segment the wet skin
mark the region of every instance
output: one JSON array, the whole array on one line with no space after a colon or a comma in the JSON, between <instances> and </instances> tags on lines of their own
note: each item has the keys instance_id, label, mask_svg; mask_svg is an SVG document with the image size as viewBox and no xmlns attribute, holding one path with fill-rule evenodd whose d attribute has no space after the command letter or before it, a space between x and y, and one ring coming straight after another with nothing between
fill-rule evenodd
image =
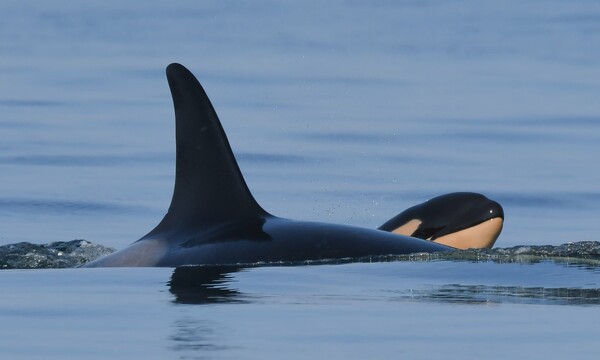
<instances>
[{"instance_id":1,"label":"wet skin","mask_svg":"<svg viewBox=\"0 0 600 360\"><path fill-rule=\"evenodd\" d=\"M213 264L246 264L260 262L292 262L310 260L363 257L368 256L422 252L448 251L453 248L436 242L394 233L395 228L370 229L325 223L296 221L273 216L261 208L251 194L242 176L219 120L207 96L196 78L182 65L172 64L167 67L167 76L174 104L176 123L176 177L174 191L169 210L157 227L127 248L85 265L89 267L116 266L170 266ZM453 209L445 209L441 206L430 212L440 212L435 218L437 223L447 223L451 229L456 218L446 216L453 213ZM476 218L481 209L479 224L488 218L484 205L468 216Z\"/></svg>"}]
</instances>

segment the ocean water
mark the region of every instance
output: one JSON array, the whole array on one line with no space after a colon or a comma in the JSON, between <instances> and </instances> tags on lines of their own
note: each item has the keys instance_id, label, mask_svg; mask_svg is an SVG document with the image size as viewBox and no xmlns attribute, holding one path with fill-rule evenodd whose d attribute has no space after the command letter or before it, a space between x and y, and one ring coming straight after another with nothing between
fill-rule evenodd
<instances>
[{"instance_id":1,"label":"ocean water","mask_svg":"<svg viewBox=\"0 0 600 360\"><path fill-rule=\"evenodd\" d=\"M539 245L600 240L600 170L597 159L600 149L600 4L592 1L413 1L247 2L146 1L143 6L120 1L3 1L0 5L0 245L24 241L38 243L84 239L120 249L142 236L161 220L169 204L174 178L174 120L164 69L169 62L181 62L196 74L215 106L251 191L267 211L283 217L376 227L404 209L440 194L455 191L479 191L503 204L507 222L496 246ZM196 301L181 301L170 282L174 269L62 270L1 271L0 319L11 325L1 329L0 350L12 358L124 357L141 358L376 357L447 358L530 356L553 358L597 358L598 267L596 263L548 261L531 262L403 261L385 263L263 268L232 271L222 276L185 286ZM197 300L207 283L216 286L218 302Z\"/></svg>"},{"instance_id":2,"label":"ocean water","mask_svg":"<svg viewBox=\"0 0 600 360\"><path fill-rule=\"evenodd\" d=\"M452 359L472 358L503 359L515 357L596 359L597 354L598 267L548 262L533 264L457 263L441 262L401 262L245 269L219 268L146 269L103 269L5 270L0 278L4 290L0 302L0 316L5 324L0 330L2 352L15 359L104 359L110 357L142 359L267 358L347 358L352 359L405 357L417 359L447 358Z\"/></svg>"}]
</instances>

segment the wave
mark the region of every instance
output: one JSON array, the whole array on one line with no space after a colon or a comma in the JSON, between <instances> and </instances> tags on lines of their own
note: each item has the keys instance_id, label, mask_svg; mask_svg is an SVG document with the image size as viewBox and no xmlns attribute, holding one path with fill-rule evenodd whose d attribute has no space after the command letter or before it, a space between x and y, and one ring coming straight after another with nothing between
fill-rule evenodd
<instances>
[{"instance_id":1,"label":"wave","mask_svg":"<svg viewBox=\"0 0 600 360\"><path fill-rule=\"evenodd\" d=\"M318 265L352 263L357 262L423 261L451 261L484 262L490 261L504 263L533 263L551 260L561 262L577 263L593 267L600 267L600 241L582 241L568 243L556 246L549 245L541 246L525 245L506 248L460 250L436 253L418 253L406 255L385 255L354 258L311 260L296 262L265 262L242 264L223 264L218 267L229 266L238 268L247 267L280 266ZM102 256L112 253L115 249L83 240L74 240L66 242L55 242L47 244L34 244L25 242L0 246L0 269L32 269L77 267ZM201 265L204 267L216 265Z\"/></svg>"},{"instance_id":2,"label":"wave","mask_svg":"<svg viewBox=\"0 0 600 360\"><path fill-rule=\"evenodd\" d=\"M66 242L55 242L47 244L35 244L24 242L0 246L0 269L35 269L58 268L71 268L80 266L95 259L109 254L115 251L115 249L92 243L85 240L73 240Z\"/></svg>"},{"instance_id":3,"label":"wave","mask_svg":"<svg viewBox=\"0 0 600 360\"><path fill-rule=\"evenodd\" d=\"M426 301L438 303L463 304L475 305L480 304L484 305L505 303L518 304L559 305L600 305L600 289L594 288L567 288L508 286L447 284L439 286L433 286L423 289L413 289L397 294L396 300L413 301Z\"/></svg>"}]
</instances>

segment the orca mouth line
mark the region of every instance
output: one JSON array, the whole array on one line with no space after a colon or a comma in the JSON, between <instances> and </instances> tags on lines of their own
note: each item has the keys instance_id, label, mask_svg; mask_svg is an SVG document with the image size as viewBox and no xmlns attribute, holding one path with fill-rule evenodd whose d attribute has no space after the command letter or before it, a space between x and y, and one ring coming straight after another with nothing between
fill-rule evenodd
<instances>
[{"instance_id":1,"label":"orca mouth line","mask_svg":"<svg viewBox=\"0 0 600 360\"><path fill-rule=\"evenodd\" d=\"M463 231L491 222L498 221L503 224L504 220L504 216L490 216L492 217L482 219L474 222L470 224L461 226L457 226L450 228L445 228L437 232L433 235L426 239L433 241L442 237L446 236Z\"/></svg>"},{"instance_id":2,"label":"orca mouth line","mask_svg":"<svg viewBox=\"0 0 600 360\"><path fill-rule=\"evenodd\" d=\"M182 65L174 63L167 66L166 73L175 111L176 173L172 199L167 212L155 228L127 248L87 264L88 267L109 266L158 266L173 267L191 265L301 263L319 261L352 261L344 260L386 255L398 255L425 252L450 251L451 247L431 241L392 233L392 229L370 229L332 224L288 220L271 215L257 203L246 184L219 119L206 93L194 75ZM470 193L454 193L440 197L408 210L404 215L426 215L423 221L428 227L459 227L464 223L470 223L481 217L479 206L489 200L481 195Z\"/></svg>"},{"instance_id":3,"label":"orca mouth line","mask_svg":"<svg viewBox=\"0 0 600 360\"><path fill-rule=\"evenodd\" d=\"M432 241L459 249L482 248L491 248L497 239L503 227L504 222L502 218L497 217L482 222L473 226L431 239Z\"/></svg>"},{"instance_id":4,"label":"orca mouth line","mask_svg":"<svg viewBox=\"0 0 600 360\"><path fill-rule=\"evenodd\" d=\"M458 192L443 195L433 198L421 204L412 207L401 213L384 224L378 229L428 240L463 249L470 248L491 248L501 232L504 221L504 212L500 204L480 194L467 192Z\"/></svg>"}]
</instances>

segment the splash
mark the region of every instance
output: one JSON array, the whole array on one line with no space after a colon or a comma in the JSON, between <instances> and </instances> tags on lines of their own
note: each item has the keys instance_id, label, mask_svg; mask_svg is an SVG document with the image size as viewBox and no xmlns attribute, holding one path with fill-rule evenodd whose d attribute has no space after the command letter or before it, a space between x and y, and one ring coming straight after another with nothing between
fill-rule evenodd
<instances>
[{"instance_id":1,"label":"splash","mask_svg":"<svg viewBox=\"0 0 600 360\"><path fill-rule=\"evenodd\" d=\"M239 267L284 266L335 264L358 262L420 261L458 261L481 262L490 261L502 263L533 263L550 260L561 262L580 263L592 266L600 266L600 241L582 241L568 243L557 246L547 245L541 246L525 245L506 248L460 250L436 253L418 253L406 255L385 255L354 258L311 260L296 262L263 262L248 264L222 264ZM113 253L115 249L97 244L84 240L74 240L66 242L55 242L48 244L34 244L25 242L0 246L0 269L26 269L65 268L76 267L98 258Z\"/></svg>"},{"instance_id":2,"label":"splash","mask_svg":"<svg viewBox=\"0 0 600 360\"><path fill-rule=\"evenodd\" d=\"M434 253L428 254L424 253L407 255L404 260L422 261L441 260L464 261L488 261L512 263L517 262L533 263L546 260L569 261L600 265L600 242L596 241L582 241L580 242L572 242L556 246L548 245L537 246L531 245L523 245L506 248L458 250L445 253Z\"/></svg>"},{"instance_id":3,"label":"splash","mask_svg":"<svg viewBox=\"0 0 600 360\"><path fill-rule=\"evenodd\" d=\"M107 255L115 251L115 249L92 243L85 240L74 240L66 242L55 242L47 244L34 244L25 242L0 246L0 269L32 269L55 268L70 268L82 265L99 257Z\"/></svg>"}]
</instances>

